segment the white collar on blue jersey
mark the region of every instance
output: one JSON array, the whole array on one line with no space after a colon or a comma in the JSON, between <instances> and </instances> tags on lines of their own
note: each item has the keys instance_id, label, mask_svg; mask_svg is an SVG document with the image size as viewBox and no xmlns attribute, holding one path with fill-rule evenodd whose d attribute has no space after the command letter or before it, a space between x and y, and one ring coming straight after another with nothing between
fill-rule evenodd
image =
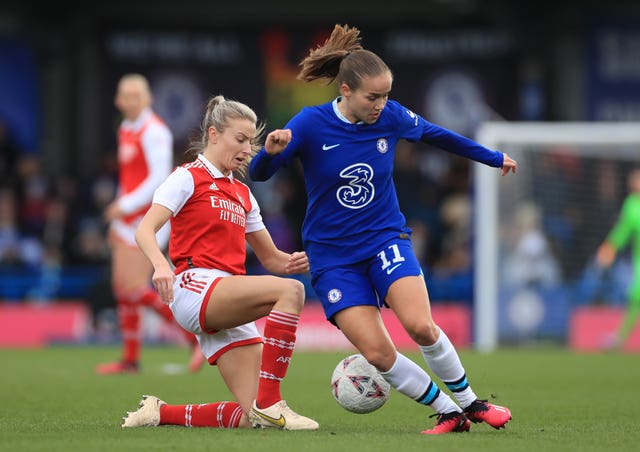
<instances>
[{"instance_id":1,"label":"white collar on blue jersey","mask_svg":"<svg viewBox=\"0 0 640 452\"><path fill-rule=\"evenodd\" d=\"M229 176L226 176L211 163L203 154L199 154L197 158L203 163L208 170L211 175L215 178L221 178L226 177L230 180L233 181L233 172L230 173Z\"/></svg>"},{"instance_id":2,"label":"white collar on blue jersey","mask_svg":"<svg viewBox=\"0 0 640 452\"><path fill-rule=\"evenodd\" d=\"M338 118L344 122L348 123L349 124L353 124L342 114L338 108L338 103L341 99L343 97L339 96L335 99L334 99L332 103L333 109ZM361 124L364 122L362 121L358 121L357 124Z\"/></svg>"}]
</instances>

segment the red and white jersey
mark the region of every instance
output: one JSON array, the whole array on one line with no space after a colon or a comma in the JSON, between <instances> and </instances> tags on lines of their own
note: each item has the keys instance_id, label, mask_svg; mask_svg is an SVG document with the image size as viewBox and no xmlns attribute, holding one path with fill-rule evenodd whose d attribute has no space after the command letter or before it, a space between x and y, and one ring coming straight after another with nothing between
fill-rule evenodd
<instances>
[{"instance_id":1,"label":"red and white jersey","mask_svg":"<svg viewBox=\"0 0 640 452\"><path fill-rule=\"evenodd\" d=\"M198 268L219 269L235 275L246 274L245 264L246 252L245 234L257 231L265 228L258 205L248 186L230 176L226 177L203 156L199 155L195 161L180 166L156 189L152 203L164 206L172 212L169 254L177 274L189 268Z\"/></svg>"},{"instance_id":2,"label":"red and white jersey","mask_svg":"<svg viewBox=\"0 0 640 452\"><path fill-rule=\"evenodd\" d=\"M168 127L151 109L147 107L135 121L124 120L119 127L118 134L119 190L118 206L127 214L122 220L126 223L131 223L144 214L150 207L154 191L171 172L173 165L173 137Z\"/></svg>"}]
</instances>

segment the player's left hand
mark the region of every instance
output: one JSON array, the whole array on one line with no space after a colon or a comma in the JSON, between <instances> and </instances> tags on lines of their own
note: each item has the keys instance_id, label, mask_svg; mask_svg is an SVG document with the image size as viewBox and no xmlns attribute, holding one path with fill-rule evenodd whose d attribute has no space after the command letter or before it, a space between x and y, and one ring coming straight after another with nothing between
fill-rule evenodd
<instances>
[{"instance_id":1,"label":"player's left hand","mask_svg":"<svg viewBox=\"0 0 640 452\"><path fill-rule=\"evenodd\" d=\"M117 200L112 202L105 208L103 216L106 222L110 222L116 219L118 219L124 216L124 213L118 204Z\"/></svg>"},{"instance_id":2,"label":"player's left hand","mask_svg":"<svg viewBox=\"0 0 640 452\"><path fill-rule=\"evenodd\" d=\"M306 254L303 250L302 252L295 252L290 254L288 262L285 265L285 274L296 274L305 273L309 271L309 262Z\"/></svg>"},{"instance_id":3,"label":"player's left hand","mask_svg":"<svg viewBox=\"0 0 640 452\"><path fill-rule=\"evenodd\" d=\"M503 176L507 174L511 171L515 174L517 171L517 162L513 159L507 154L503 153L504 158L503 161L503 165L501 169L501 175Z\"/></svg>"}]
</instances>

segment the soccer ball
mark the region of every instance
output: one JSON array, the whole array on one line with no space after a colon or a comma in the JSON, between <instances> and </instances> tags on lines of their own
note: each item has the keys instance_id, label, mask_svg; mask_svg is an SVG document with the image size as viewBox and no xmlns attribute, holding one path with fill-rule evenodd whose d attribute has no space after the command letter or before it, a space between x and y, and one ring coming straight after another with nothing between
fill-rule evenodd
<instances>
[{"instance_id":1,"label":"soccer ball","mask_svg":"<svg viewBox=\"0 0 640 452\"><path fill-rule=\"evenodd\" d=\"M390 394L390 385L382 376L375 367L368 363L361 354L355 354L342 359L335 368L331 380L332 393L336 401L346 410L357 414L369 413L378 409L386 402Z\"/></svg>"}]
</instances>

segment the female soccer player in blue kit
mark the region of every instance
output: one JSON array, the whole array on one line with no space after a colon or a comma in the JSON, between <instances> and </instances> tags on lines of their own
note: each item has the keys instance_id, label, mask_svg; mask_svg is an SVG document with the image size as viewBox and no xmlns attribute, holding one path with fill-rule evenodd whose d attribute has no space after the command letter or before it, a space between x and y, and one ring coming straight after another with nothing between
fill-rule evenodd
<instances>
[{"instance_id":1,"label":"female soccer player in blue kit","mask_svg":"<svg viewBox=\"0 0 640 452\"><path fill-rule=\"evenodd\" d=\"M263 181L298 156L303 166L308 202L302 233L304 246L310 261L313 288L322 301L326 316L385 378L395 389L422 404L431 406L437 413L435 428L421 432L427 434L469 431L470 422L485 422L497 429L503 427L511 418L510 410L478 399L468 382L465 370L452 343L431 317L429 298L423 274L412 248L411 233L400 210L392 177L395 145L401 139L424 142L502 170L502 176L517 169L517 163L506 154L490 150L464 137L429 122L388 97L392 86L393 76L386 64L375 54L362 48L358 28L336 25L331 35L323 45L311 51L302 62L298 78L306 82L321 79L338 82L340 96L328 104L303 108L283 129L269 136L273 140L292 138L282 153L268 153L264 147L251 161L249 170L252 180ZM390 307L410 336L417 344L428 366L452 392L458 403L441 390L425 370L397 351L382 321L379 310L384 305Z\"/></svg>"}]
</instances>

